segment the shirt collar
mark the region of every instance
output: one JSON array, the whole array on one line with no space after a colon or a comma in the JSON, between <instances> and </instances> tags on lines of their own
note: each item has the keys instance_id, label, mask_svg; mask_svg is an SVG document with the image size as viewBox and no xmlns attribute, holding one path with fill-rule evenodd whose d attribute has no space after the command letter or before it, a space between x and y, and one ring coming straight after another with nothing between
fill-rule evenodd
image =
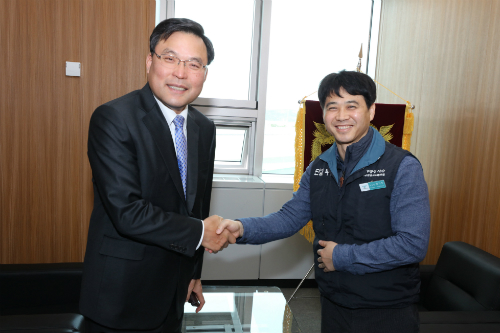
<instances>
[{"instance_id":1,"label":"shirt collar","mask_svg":"<svg viewBox=\"0 0 500 333\"><path fill-rule=\"evenodd\" d=\"M353 173L362 168L375 162L385 151L385 141L378 131L373 130L373 134L372 139L367 151L365 153L361 158L351 173ZM335 142L329 149L319 156L320 159L328 163L330 170L338 183L338 176L336 171L337 169L337 147Z\"/></svg>"},{"instance_id":2,"label":"shirt collar","mask_svg":"<svg viewBox=\"0 0 500 333\"><path fill-rule=\"evenodd\" d=\"M346 148L345 157L343 162L337 149L339 148L335 149L337 160L345 164L352 164L352 163L356 164L366 152L372 141L373 135L373 128L369 127L366 135L362 137L359 141L354 143L350 145Z\"/></svg>"},{"instance_id":3,"label":"shirt collar","mask_svg":"<svg viewBox=\"0 0 500 333\"><path fill-rule=\"evenodd\" d=\"M169 126L171 125L174 119L178 114L174 111L166 106L157 98L153 95L159 106ZM188 106L186 106L180 114L186 121L188 114ZM184 124L186 123L185 121Z\"/></svg>"}]
</instances>

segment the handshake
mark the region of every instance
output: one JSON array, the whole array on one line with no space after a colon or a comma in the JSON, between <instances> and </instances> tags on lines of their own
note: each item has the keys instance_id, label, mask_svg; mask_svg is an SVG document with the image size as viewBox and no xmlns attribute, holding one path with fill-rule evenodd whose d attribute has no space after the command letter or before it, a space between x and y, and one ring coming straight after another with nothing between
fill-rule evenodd
<instances>
[{"instance_id":1,"label":"handshake","mask_svg":"<svg viewBox=\"0 0 500 333\"><path fill-rule=\"evenodd\" d=\"M221 216L213 215L204 220L204 233L201 246L205 247L205 250L211 253L216 253L227 247L230 243L234 244L237 238L241 237L243 234L243 226L241 222L222 218Z\"/></svg>"}]
</instances>

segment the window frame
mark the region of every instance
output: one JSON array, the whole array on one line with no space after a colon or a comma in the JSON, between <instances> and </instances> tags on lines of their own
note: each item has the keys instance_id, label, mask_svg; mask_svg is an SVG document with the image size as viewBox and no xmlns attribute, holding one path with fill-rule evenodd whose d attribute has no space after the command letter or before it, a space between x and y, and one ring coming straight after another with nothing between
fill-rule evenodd
<instances>
[{"instance_id":1,"label":"window frame","mask_svg":"<svg viewBox=\"0 0 500 333\"><path fill-rule=\"evenodd\" d=\"M242 149L241 162L239 165L235 163L231 164L218 163L215 160L214 169L214 173L226 173L230 174L232 173L243 174L243 173L251 175L254 167L254 154L249 153L254 150L254 142L251 138L255 137L256 123L256 118L244 117L211 116L210 118L214 121L217 129L224 128L241 129L245 131L245 136Z\"/></svg>"},{"instance_id":2,"label":"window frame","mask_svg":"<svg viewBox=\"0 0 500 333\"><path fill-rule=\"evenodd\" d=\"M247 100L240 100L209 98L197 98L191 105L210 118L217 124L219 121L219 126L230 126L244 128L249 128L248 135L245 142L243 161L239 166L231 166L215 163L214 168L214 173L234 173L262 176L263 145L264 141L265 111L265 104L267 85L267 76L270 30L271 8L272 0L254 0L254 11L251 63L249 77L250 82ZM157 10L161 11L157 18L158 22L168 18L175 17L175 0L157 0ZM241 124L242 118L250 119L251 126ZM224 124L220 124L222 117L224 118Z\"/></svg>"}]
</instances>

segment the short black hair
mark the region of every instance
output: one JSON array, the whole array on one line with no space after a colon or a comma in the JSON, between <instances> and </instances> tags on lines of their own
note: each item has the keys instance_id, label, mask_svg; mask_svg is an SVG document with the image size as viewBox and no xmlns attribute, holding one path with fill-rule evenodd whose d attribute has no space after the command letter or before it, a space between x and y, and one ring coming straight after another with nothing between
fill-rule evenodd
<instances>
[{"instance_id":1,"label":"short black hair","mask_svg":"<svg viewBox=\"0 0 500 333\"><path fill-rule=\"evenodd\" d=\"M321 108L324 108L326 100L330 95L334 94L340 97L340 88L343 88L349 95L362 95L364 98L367 106L369 109L376 99L376 86L374 81L367 75L363 73L354 71L346 71L344 70L337 73L331 73L324 77L320 83L318 90L318 96Z\"/></svg>"},{"instance_id":2,"label":"short black hair","mask_svg":"<svg viewBox=\"0 0 500 333\"><path fill-rule=\"evenodd\" d=\"M184 18L171 18L163 21L158 24L154 29L150 37L150 52L154 53L157 45L160 41L164 41L168 39L174 32L183 32L193 34L201 38L206 46L207 51L208 65L213 61L214 57L214 49L212 43L204 34L204 30L202 26L198 23L192 20Z\"/></svg>"}]
</instances>

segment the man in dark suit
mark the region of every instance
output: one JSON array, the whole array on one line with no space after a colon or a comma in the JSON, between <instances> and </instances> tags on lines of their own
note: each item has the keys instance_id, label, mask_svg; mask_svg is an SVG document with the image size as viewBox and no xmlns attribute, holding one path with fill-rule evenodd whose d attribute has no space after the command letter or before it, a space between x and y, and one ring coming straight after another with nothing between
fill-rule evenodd
<instances>
[{"instance_id":1,"label":"man in dark suit","mask_svg":"<svg viewBox=\"0 0 500 333\"><path fill-rule=\"evenodd\" d=\"M204 305L200 279L204 248L217 252L235 238L228 233L220 236L214 233L221 218L214 216L208 217L211 193L215 148L215 124L189 104L199 96L207 76L207 66L214 58L213 46L198 23L185 19L170 19L162 22L155 28L150 38L150 52L146 59L148 83L142 88L98 107L92 115L89 128L88 155L92 170L94 191L94 207L90 221L81 293L80 310L87 320L89 332L180 332L184 303L194 293L200 302L197 311Z\"/></svg>"}]
</instances>

